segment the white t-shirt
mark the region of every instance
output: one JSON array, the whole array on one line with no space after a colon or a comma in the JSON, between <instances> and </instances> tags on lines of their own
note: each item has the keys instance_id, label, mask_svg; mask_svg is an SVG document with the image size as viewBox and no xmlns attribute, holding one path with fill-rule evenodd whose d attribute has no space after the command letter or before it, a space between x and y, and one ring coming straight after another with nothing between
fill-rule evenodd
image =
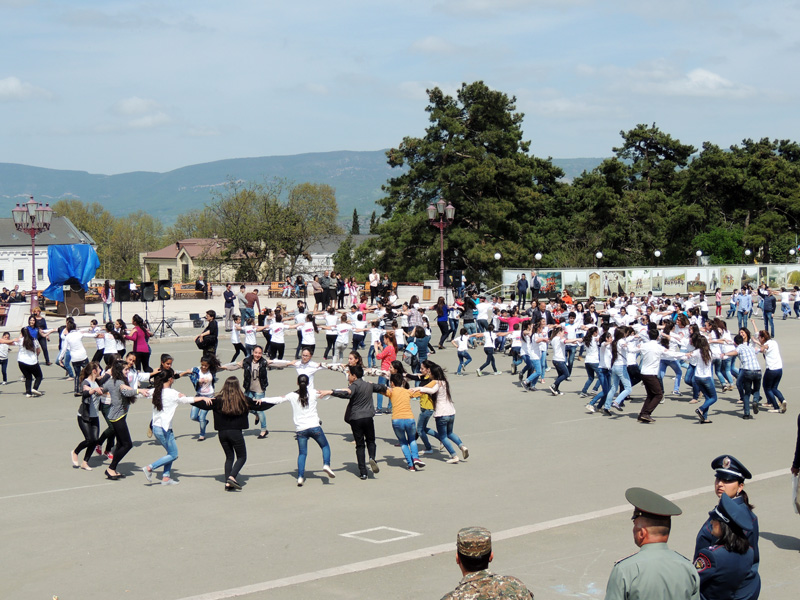
<instances>
[{"instance_id":1,"label":"white t-shirt","mask_svg":"<svg viewBox=\"0 0 800 600\"><path fill-rule=\"evenodd\" d=\"M67 344L67 349L70 353L70 359L72 363L80 362L88 358L87 352L82 342L82 337L94 337L94 334L90 333L85 333L78 330L71 330L65 337L63 342Z\"/></svg>"},{"instance_id":2,"label":"white t-shirt","mask_svg":"<svg viewBox=\"0 0 800 600\"><path fill-rule=\"evenodd\" d=\"M350 344L350 333L353 329L353 326L348 323L341 323L340 321L336 327L337 337L335 341L336 344Z\"/></svg>"},{"instance_id":3,"label":"white t-shirt","mask_svg":"<svg viewBox=\"0 0 800 600\"><path fill-rule=\"evenodd\" d=\"M214 394L213 378L213 374L209 371L205 373L198 371L198 383L196 387L198 395L210 397Z\"/></svg>"},{"instance_id":4,"label":"white t-shirt","mask_svg":"<svg viewBox=\"0 0 800 600\"><path fill-rule=\"evenodd\" d=\"M769 339L764 345L764 352L766 367L769 370L775 370L782 369L782 359L779 350L778 343L773 339Z\"/></svg>"},{"instance_id":5,"label":"white t-shirt","mask_svg":"<svg viewBox=\"0 0 800 600\"><path fill-rule=\"evenodd\" d=\"M585 363L598 364L599 360L598 336L593 336L588 346L586 346L586 350Z\"/></svg>"},{"instance_id":6,"label":"white t-shirt","mask_svg":"<svg viewBox=\"0 0 800 600\"><path fill-rule=\"evenodd\" d=\"M106 332L103 337L104 343L104 354L117 354L117 344L115 339L112 333Z\"/></svg>"},{"instance_id":7,"label":"white t-shirt","mask_svg":"<svg viewBox=\"0 0 800 600\"><path fill-rule=\"evenodd\" d=\"M321 369L325 368L316 362L310 361L308 363L304 363L300 362L296 363L295 368L298 376L301 375L306 375L309 379L308 389L314 388L314 374Z\"/></svg>"},{"instance_id":8,"label":"white t-shirt","mask_svg":"<svg viewBox=\"0 0 800 600\"><path fill-rule=\"evenodd\" d=\"M29 365L34 365L38 364L38 359L36 351L40 346L37 340L34 340L34 351L30 351L25 348L21 339L14 343L19 347L18 358L18 362Z\"/></svg>"},{"instance_id":9,"label":"white t-shirt","mask_svg":"<svg viewBox=\"0 0 800 600\"><path fill-rule=\"evenodd\" d=\"M311 322L307 322L302 324L299 328L301 335L301 344L310 346L316 344L314 324Z\"/></svg>"},{"instance_id":10,"label":"white t-shirt","mask_svg":"<svg viewBox=\"0 0 800 600\"><path fill-rule=\"evenodd\" d=\"M236 327L240 327L234 323L234 325L231 331L231 343L235 345L240 343L240 330Z\"/></svg>"},{"instance_id":11,"label":"white t-shirt","mask_svg":"<svg viewBox=\"0 0 800 600\"><path fill-rule=\"evenodd\" d=\"M172 423L176 409L179 404L190 404L194 399L194 397L187 397L173 388L164 388L162 391L162 409L160 412L153 406L152 417L152 424L153 428L159 427L165 431L169 431L172 427ZM148 395L152 397L152 390L148 390Z\"/></svg>"},{"instance_id":12,"label":"white t-shirt","mask_svg":"<svg viewBox=\"0 0 800 600\"><path fill-rule=\"evenodd\" d=\"M257 342L256 339L256 325L247 325L242 328L245 338L244 336L245 345L255 346Z\"/></svg>"},{"instance_id":13,"label":"white t-shirt","mask_svg":"<svg viewBox=\"0 0 800 600\"><path fill-rule=\"evenodd\" d=\"M269 329L271 336L271 343L278 344L284 344L285 341L284 334L286 327L282 322L273 322L269 325Z\"/></svg>"},{"instance_id":14,"label":"white t-shirt","mask_svg":"<svg viewBox=\"0 0 800 600\"><path fill-rule=\"evenodd\" d=\"M98 350L104 350L105 346L105 340L104 336L100 336L102 337L95 337L96 346ZM97 334L104 333L104 329L98 326L90 330L93 335L97 336Z\"/></svg>"},{"instance_id":15,"label":"white t-shirt","mask_svg":"<svg viewBox=\"0 0 800 600\"><path fill-rule=\"evenodd\" d=\"M469 343L469 339L470 339L468 335L462 335L457 338L457 351L463 352L468 350Z\"/></svg>"},{"instance_id":16,"label":"white t-shirt","mask_svg":"<svg viewBox=\"0 0 800 600\"><path fill-rule=\"evenodd\" d=\"M305 408L301 405L299 396L296 392L292 392L284 396L265 398L265 402L279 404L287 401L291 403L296 431L302 431L320 426L320 422L317 410L317 402L318 396L316 390L309 386L308 391L308 404Z\"/></svg>"},{"instance_id":17,"label":"white t-shirt","mask_svg":"<svg viewBox=\"0 0 800 600\"><path fill-rule=\"evenodd\" d=\"M552 362L565 362L565 348L564 339L560 335L556 335L550 342L553 350Z\"/></svg>"}]
</instances>

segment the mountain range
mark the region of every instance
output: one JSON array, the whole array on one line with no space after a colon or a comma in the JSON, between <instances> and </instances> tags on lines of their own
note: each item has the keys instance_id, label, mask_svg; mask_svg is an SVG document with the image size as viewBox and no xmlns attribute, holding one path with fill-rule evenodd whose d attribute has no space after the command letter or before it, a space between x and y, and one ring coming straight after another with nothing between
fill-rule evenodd
<instances>
[{"instance_id":1,"label":"mountain range","mask_svg":"<svg viewBox=\"0 0 800 600\"><path fill-rule=\"evenodd\" d=\"M213 201L213 190L222 191L229 180L264 182L276 177L283 178L292 183L325 183L335 187L342 222L349 224L354 207L365 221L375 210L380 216L381 210L376 201L384 195L381 186L402 171L388 167L384 150L374 151L340 151L282 156L229 159L187 166L164 173L150 172L132 172L113 175L92 174L84 171L60 170L0 162L0 203L8 199L8 213L13 203L25 201L31 195L38 201L53 203L60 199L78 199L87 203L99 202L114 216L123 216L135 210L143 210L170 225L179 214ZM602 162L603 158L576 158L572 159L553 159L553 163L565 171L565 180L570 181L585 170L591 170Z\"/></svg>"}]
</instances>

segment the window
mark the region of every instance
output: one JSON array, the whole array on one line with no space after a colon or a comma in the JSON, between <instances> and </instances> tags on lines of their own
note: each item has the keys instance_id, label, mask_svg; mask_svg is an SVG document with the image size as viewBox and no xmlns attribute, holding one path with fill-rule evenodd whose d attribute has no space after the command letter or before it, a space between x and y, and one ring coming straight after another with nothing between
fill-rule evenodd
<instances>
[{"instance_id":1,"label":"window","mask_svg":"<svg viewBox=\"0 0 800 600\"><path fill-rule=\"evenodd\" d=\"M38 281L42 281L44 280L44 276L43 269L37 269L37 277Z\"/></svg>"},{"instance_id":2,"label":"window","mask_svg":"<svg viewBox=\"0 0 800 600\"><path fill-rule=\"evenodd\" d=\"M167 279L171 282L173 278L173 269L169 268L168 270L167 268Z\"/></svg>"},{"instance_id":3,"label":"window","mask_svg":"<svg viewBox=\"0 0 800 600\"><path fill-rule=\"evenodd\" d=\"M0 281L4 281L4 270L0 270Z\"/></svg>"},{"instance_id":4,"label":"window","mask_svg":"<svg viewBox=\"0 0 800 600\"><path fill-rule=\"evenodd\" d=\"M17 280L20 281L24 281L25 277L24 276L24 269L18 269L18 273Z\"/></svg>"}]
</instances>

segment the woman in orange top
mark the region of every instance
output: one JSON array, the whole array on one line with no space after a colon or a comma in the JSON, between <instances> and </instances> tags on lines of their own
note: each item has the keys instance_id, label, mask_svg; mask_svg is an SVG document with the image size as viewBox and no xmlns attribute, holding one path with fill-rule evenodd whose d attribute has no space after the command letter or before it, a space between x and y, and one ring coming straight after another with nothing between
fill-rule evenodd
<instances>
[{"instance_id":1,"label":"woman in orange top","mask_svg":"<svg viewBox=\"0 0 800 600\"><path fill-rule=\"evenodd\" d=\"M383 337L383 348L381 348L381 341L375 340L375 357L380 363L381 370L389 372L392 361L396 360L397 354L397 346L394 331L387 331ZM377 403L376 414L391 414L392 403L390 399L388 409L384 411L382 407L383 405L383 395L377 394ZM385 377L381 376L378 380L378 384L387 385L390 381Z\"/></svg>"},{"instance_id":2,"label":"woman in orange top","mask_svg":"<svg viewBox=\"0 0 800 600\"><path fill-rule=\"evenodd\" d=\"M392 413L392 426L408 465L408 470L413 471L424 468L425 464L420 460L416 440L416 424L410 402L412 397L420 397L420 392L410 392L405 381L403 374L395 371L390 378L390 386L385 394L390 398L390 403L393 408Z\"/></svg>"}]
</instances>

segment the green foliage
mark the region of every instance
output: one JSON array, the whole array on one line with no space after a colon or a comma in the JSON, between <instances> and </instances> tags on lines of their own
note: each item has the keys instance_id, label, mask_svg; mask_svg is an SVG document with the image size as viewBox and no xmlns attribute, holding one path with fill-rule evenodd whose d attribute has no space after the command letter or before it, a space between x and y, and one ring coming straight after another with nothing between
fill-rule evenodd
<instances>
[{"instance_id":1,"label":"green foliage","mask_svg":"<svg viewBox=\"0 0 800 600\"><path fill-rule=\"evenodd\" d=\"M716 227L698 235L693 238L691 247L702 250L712 264L730 264L740 263L744 260L743 251L743 236L741 228L737 226L729 227Z\"/></svg>"},{"instance_id":2,"label":"green foliage","mask_svg":"<svg viewBox=\"0 0 800 600\"><path fill-rule=\"evenodd\" d=\"M360 225L358 213L357 209L354 209L353 214L351 227L350 232L351 235L360 235Z\"/></svg>"}]
</instances>

